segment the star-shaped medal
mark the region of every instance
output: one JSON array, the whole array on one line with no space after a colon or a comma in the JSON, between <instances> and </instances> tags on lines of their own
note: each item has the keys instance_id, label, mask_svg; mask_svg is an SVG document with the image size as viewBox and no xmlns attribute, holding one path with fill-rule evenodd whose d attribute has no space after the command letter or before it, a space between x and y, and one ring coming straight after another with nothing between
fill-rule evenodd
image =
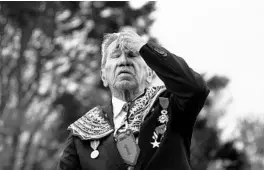
<instances>
[{"instance_id":1,"label":"star-shaped medal","mask_svg":"<svg viewBox=\"0 0 264 170\"><path fill-rule=\"evenodd\" d=\"M153 145L153 148L158 147L159 147L160 142L157 142L157 140L153 140L155 141L150 143Z\"/></svg>"}]
</instances>

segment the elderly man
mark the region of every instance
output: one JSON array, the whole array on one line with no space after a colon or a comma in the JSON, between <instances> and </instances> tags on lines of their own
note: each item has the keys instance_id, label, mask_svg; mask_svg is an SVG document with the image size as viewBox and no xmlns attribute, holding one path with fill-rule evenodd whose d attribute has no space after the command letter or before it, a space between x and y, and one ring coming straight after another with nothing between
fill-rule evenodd
<instances>
[{"instance_id":1,"label":"elderly man","mask_svg":"<svg viewBox=\"0 0 264 170\"><path fill-rule=\"evenodd\" d=\"M106 35L102 45L102 54L101 77L105 87L109 87L112 97L111 103L104 107L98 106L89 111L79 119L69 126L71 133L66 142L66 146L58 164L58 170L124 170L128 169L143 170L191 170L190 163L190 147L193 128L197 116L203 106L209 91L202 77L191 69L184 60L152 42L145 42L137 33L130 31L125 32L115 33ZM165 86L150 86L154 72L164 82Z\"/></svg>"}]
</instances>

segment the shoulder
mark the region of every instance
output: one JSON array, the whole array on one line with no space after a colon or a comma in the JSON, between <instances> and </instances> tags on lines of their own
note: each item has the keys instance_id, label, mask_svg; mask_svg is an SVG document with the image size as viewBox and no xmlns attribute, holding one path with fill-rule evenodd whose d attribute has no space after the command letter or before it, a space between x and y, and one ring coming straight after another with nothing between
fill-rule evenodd
<instances>
[{"instance_id":1,"label":"shoulder","mask_svg":"<svg viewBox=\"0 0 264 170\"><path fill-rule=\"evenodd\" d=\"M97 106L93 108L80 118L73 123L68 127L68 130L70 130L73 136L76 136L83 140L99 139L110 134L113 130L113 129L110 124L104 116L102 110L100 106Z\"/></svg>"}]
</instances>

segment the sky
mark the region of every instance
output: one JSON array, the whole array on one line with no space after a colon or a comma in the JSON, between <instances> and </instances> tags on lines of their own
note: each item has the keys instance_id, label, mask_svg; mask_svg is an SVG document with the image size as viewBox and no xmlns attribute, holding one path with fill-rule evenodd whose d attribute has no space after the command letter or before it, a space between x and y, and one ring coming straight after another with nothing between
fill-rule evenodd
<instances>
[{"instance_id":1,"label":"sky","mask_svg":"<svg viewBox=\"0 0 264 170\"><path fill-rule=\"evenodd\" d=\"M205 0L197 1L184 0L186 1L176 1L172 3L161 1L157 1L157 11L155 15L156 20L151 30L151 34L157 37L161 44L170 51L184 58L192 68L201 73L215 74L227 76L231 80L229 88L230 93L234 96L234 102L238 103L240 108L236 108L238 113L243 112L259 112L264 114L264 108L262 107L264 96L264 66L262 61L264 57L264 1L223 0L219 1Z\"/></svg>"},{"instance_id":2,"label":"sky","mask_svg":"<svg viewBox=\"0 0 264 170\"><path fill-rule=\"evenodd\" d=\"M159 40L160 44L173 53L184 58L193 69L200 73L206 73L209 75L216 75L225 76L229 78L230 82L227 88L229 95L233 97L233 101L227 111L226 122L230 123L234 120L239 117L251 116L253 114L259 116L264 115L264 63L262 62L264 58L264 0L223 0L219 1L213 0L186 0L182 1L176 0L174 1L157 1L157 7L156 11L153 15L155 22L151 29L151 34Z\"/></svg>"}]
</instances>

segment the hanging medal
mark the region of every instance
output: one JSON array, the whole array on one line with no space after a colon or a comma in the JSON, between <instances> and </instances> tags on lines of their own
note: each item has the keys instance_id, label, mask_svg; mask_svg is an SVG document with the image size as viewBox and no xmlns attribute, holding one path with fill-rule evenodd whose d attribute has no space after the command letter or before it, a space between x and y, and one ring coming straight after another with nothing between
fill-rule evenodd
<instances>
[{"instance_id":1,"label":"hanging medal","mask_svg":"<svg viewBox=\"0 0 264 170\"><path fill-rule=\"evenodd\" d=\"M91 141L90 144L90 145L93 150L91 153L91 155L90 155L92 159L96 159L99 155L99 151L97 149L100 143L100 141L98 140L93 140L95 141Z\"/></svg>"},{"instance_id":2,"label":"hanging medal","mask_svg":"<svg viewBox=\"0 0 264 170\"><path fill-rule=\"evenodd\" d=\"M153 133L152 139L155 141L151 142L153 148L158 147L159 147L160 143L160 142L164 136L165 133L167 128L167 123L169 120L168 112L167 110L169 103L169 99L164 97L159 97L159 102L162 108L161 113L161 114L158 118L158 122L162 125L160 125L156 127L154 132Z\"/></svg>"},{"instance_id":3,"label":"hanging medal","mask_svg":"<svg viewBox=\"0 0 264 170\"><path fill-rule=\"evenodd\" d=\"M119 135L114 134L115 136L117 148L121 156L125 163L131 166L137 165L136 164L140 151L140 149L136 142L136 140L134 136L133 131L129 128L127 120L125 120L125 129L118 134Z\"/></svg>"},{"instance_id":4,"label":"hanging medal","mask_svg":"<svg viewBox=\"0 0 264 170\"><path fill-rule=\"evenodd\" d=\"M151 143L153 146L153 148L158 147L159 147L160 143L161 142L156 141L158 140L158 134L155 132L154 131L152 138L153 140L154 138L154 142L151 142Z\"/></svg>"},{"instance_id":5,"label":"hanging medal","mask_svg":"<svg viewBox=\"0 0 264 170\"><path fill-rule=\"evenodd\" d=\"M117 148L121 156L125 163L132 166L136 165L137 159L139 155L140 151L140 150L137 144L134 136L132 130L129 129L124 132L120 134L116 137L117 143Z\"/></svg>"}]
</instances>

